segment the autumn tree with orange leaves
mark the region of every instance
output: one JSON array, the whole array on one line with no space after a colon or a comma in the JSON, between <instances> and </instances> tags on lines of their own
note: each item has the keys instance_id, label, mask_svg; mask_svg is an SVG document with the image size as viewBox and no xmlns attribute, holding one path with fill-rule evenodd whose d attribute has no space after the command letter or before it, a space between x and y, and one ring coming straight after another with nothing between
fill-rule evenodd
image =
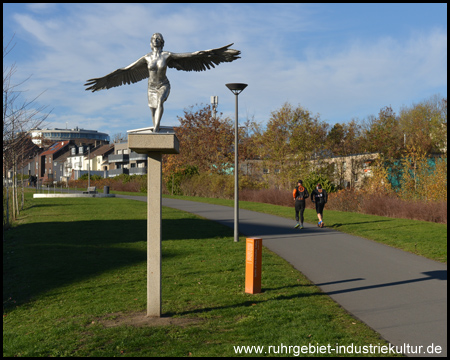
<instances>
[{"instance_id":1,"label":"autumn tree with orange leaves","mask_svg":"<svg viewBox=\"0 0 450 360\"><path fill-rule=\"evenodd\" d=\"M221 114L213 117L209 106L200 107L196 111L192 105L189 109L184 109L184 117L178 117L181 126L174 128L180 143L180 154L174 155L164 155L163 160L163 174L166 182L170 182L173 178L175 174L194 173L193 168L199 173L207 173L226 174L233 168L234 160L234 153L233 149L234 139L234 127L231 119L221 117Z\"/></svg>"},{"instance_id":2,"label":"autumn tree with orange leaves","mask_svg":"<svg viewBox=\"0 0 450 360\"><path fill-rule=\"evenodd\" d=\"M272 186L281 189L290 189L297 179L304 178L310 171L312 166L310 160L317 155L320 155L324 148L328 126L325 122L321 121L319 115L314 115L306 109L301 106L294 107L289 103L285 103L281 108L276 111L272 112L271 117L268 122L266 130L259 138L260 144L260 151L265 167L268 171L272 182Z\"/></svg>"}]
</instances>

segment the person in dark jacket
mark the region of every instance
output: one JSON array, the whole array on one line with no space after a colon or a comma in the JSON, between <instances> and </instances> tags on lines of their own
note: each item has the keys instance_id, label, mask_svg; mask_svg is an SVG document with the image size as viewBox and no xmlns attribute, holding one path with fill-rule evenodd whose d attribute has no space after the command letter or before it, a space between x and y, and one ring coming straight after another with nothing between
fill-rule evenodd
<instances>
[{"instance_id":1,"label":"person in dark jacket","mask_svg":"<svg viewBox=\"0 0 450 360\"><path fill-rule=\"evenodd\" d=\"M323 227L324 226L323 219L323 210L328 198L327 192L323 189L322 188L321 183L317 184L316 189L313 190L311 194L311 199L313 203L315 203L317 215L319 221L317 226L319 227Z\"/></svg>"},{"instance_id":2,"label":"person in dark jacket","mask_svg":"<svg viewBox=\"0 0 450 360\"><path fill-rule=\"evenodd\" d=\"M305 201L309 196L309 194L306 188L304 188L302 184L302 180L298 180L297 186L293 191L293 196L295 203L295 215L297 223L296 222L295 228L301 227L299 228L303 230L304 215L304 211L306 206ZM299 217L299 212L300 214L300 218Z\"/></svg>"}]
</instances>

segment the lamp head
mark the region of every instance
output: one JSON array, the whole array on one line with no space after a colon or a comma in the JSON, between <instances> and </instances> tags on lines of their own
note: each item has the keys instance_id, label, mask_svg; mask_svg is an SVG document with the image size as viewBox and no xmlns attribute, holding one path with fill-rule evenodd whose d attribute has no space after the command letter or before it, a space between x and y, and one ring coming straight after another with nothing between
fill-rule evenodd
<instances>
[{"instance_id":1,"label":"lamp head","mask_svg":"<svg viewBox=\"0 0 450 360\"><path fill-rule=\"evenodd\" d=\"M244 90L247 86L247 84L241 83L229 83L225 85L236 95L237 95Z\"/></svg>"}]
</instances>

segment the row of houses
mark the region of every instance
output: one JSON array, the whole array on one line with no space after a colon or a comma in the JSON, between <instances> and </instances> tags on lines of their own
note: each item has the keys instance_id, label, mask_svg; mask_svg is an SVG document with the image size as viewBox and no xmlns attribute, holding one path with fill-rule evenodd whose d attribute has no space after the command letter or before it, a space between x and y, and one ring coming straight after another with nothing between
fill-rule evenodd
<instances>
[{"instance_id":1,"label":"row of houses","mask_svg":"<svg viewBox=\"0 0 450 360\"><path fill-rule=\"evenodd\" d=\"M122 174L135 175L142 175L147 174L147 155L135 153L129 149L127 141L111 144L102 141L84 142L78 142L74 140L56 141L46 149L34 149L34 155L24 160L18 169L18 173L35 179L41 183L52 183L67 182L71 180L76 180L82 175L88 172L105 178L118 176ZM371 164L379 155L373 154L361 154L342 157L332 157L324 159L324 162L334 164L335 171L341 187L359 187L364 177L371 176ZM248 160L240 163L240 171L242 175L263 176L269 175L268 170L263 167L261 160ZM12 177L10 172L8 177Z\"/></svg>"},{"instance_id":2,"label":"row of houses","mask_svg":"<svg viewBox=\"0 0 450 360\"><path fill-rule=\"evenodd\" d=\"M137 175L147 174L147 155L135 153L129 149L127 141L110 144L108 135L94 131L75 128L76 129L57 129L49 130L45 129L40 132L34 129L29 140L29 149L21 159L17 171L25 177L31 177L42 183L50 183L67 182L71 180L76 180L83 174L88 172L105 178L117 176L122 174ZM372 163L379 155L375 154L360 154L342 157L331 156L322 158L321 162L333 165L335 176L340 187L359 187L365 177L370 176ZM264 168L263 161L259 160L247 160L240 163L240 174L260 178L266 178L277 175L277 169L271 175L268 169ZM41 139L50 145L45 148ZM12 178L12 170L7 177Z\"/></svg>"},{"instance_id":3,"label":"row of houses","mask_svg":"<svg viewBox=\"0 0 450 360\"><path fill-rule=\"evenodd\" d=\"M133 152L128 147L128 142L123 142L111 144L101 141L85 141L81 142L74 140L66 140L53 143L50 147L43 149L36 147L31 151L32 155L20 161L17 171L17 173L22 174L26 177L33 178L42 183L51 183L66 182L70 180L77 180L79 176L89 171L93 174L99 175L103 177L113 177L121 174L138 175L142 175L147 173L147 156ZM12 178L12 171L8 171L8 177Z\"/></svg>"}]
</instances>

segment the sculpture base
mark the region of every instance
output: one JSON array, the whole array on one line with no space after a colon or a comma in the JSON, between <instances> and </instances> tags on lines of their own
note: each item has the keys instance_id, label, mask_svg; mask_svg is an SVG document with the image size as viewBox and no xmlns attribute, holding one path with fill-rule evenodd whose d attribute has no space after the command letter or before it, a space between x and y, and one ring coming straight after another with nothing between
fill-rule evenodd
<instances>
[{"instance_id":1,"label":"sculpture base","mask_svg":"<svg viewBox=\"0 0 450 360\"><path fill-rule=\"evenodd\" d=\"M140 154L147 154L152 152L168 154L179 154L179 141L175 134L136 132L128 134L128 147L133 151Z\"/></svg>"},{"instance_id":2,"label":"sculpture base","mask_svg":"<svg viewBox=\"0 0 450 360\"><path fill-rule=\"evenodd\" d=\"M161 317L161 251L162 229L162 154L179 154L179 141L175 134L145 132L149 129L139 129L136 132L128 131L128 147L136 153L147 154L148 167L147 176L148 185L147 198L147 317Z\"/></svg>"},{"instance_id":3,"label":"sculpture base","mask_svg":"<svg viewBox=\"0 0 450 360\"><path fill-rule=\"evenodd\" d=\"M154 132L154 127L141 128L139 129L128 130L127 133L132 134L175 134L174 128L172 127L164 126L160 126L158 132Z\"/></svg>"}]
</instances>

